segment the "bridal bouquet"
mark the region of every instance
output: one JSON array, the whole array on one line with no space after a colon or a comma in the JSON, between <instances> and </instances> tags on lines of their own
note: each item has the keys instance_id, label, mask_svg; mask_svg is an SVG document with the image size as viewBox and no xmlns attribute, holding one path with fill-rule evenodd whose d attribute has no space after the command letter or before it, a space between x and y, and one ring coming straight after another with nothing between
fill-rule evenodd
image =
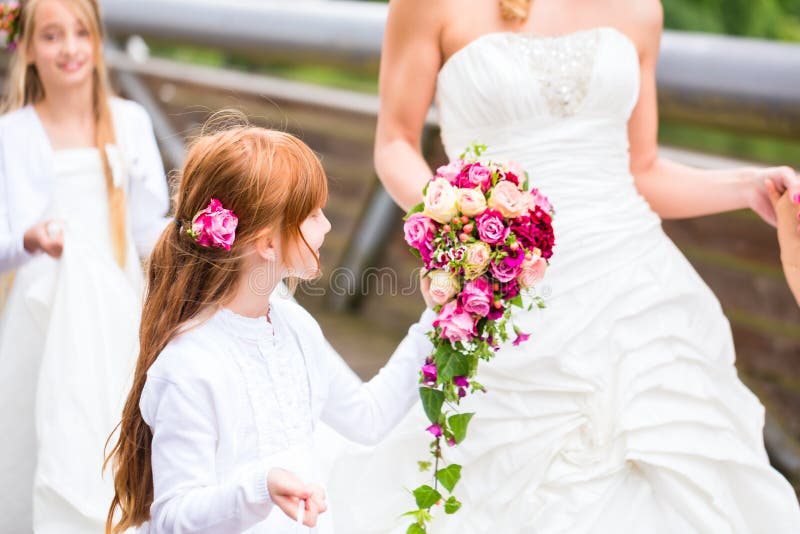
<instances>
[{"instance_id":1,"label":"bridal bouquet","mask_svg":"<svg viewBox=\"0 0 800 534\"><path fill-rule=\"evenodd\" d=\"M426 533L433 507L443 504L445 513L454 514L462 505L452 493L461 476L461 465L444 463L443 448L456 446L466 438L468 424L475 413L457 413L456 408L463 397L485 389L475 378L479 360L490 361L502 342L512 340L515 347L530 337L512 324L512 307L523 307L522 291L530 289L542 279L553 252L554 236L552 225L553 209L547 198L535 189L529 189L527 173L513 162L500 163L480 160L486 146L473 144L456 160L440 168L423 190L424 202L414 207L405 217L404 235L413 253L421 259L431 283L430 292L438 315L430 335L435 350L422 367L420 394L423 408L431 424L426 429L433 437L430 447L432 461L419 462L420 471L429 471L433 466L432 485L425 484L412 491L418 508L405 514L416 520L407 529L408 534ZM528 306L545 307L542 299L532 295ZM450 494L447 500L443 497L440 486Z\"/></svg>"}]
</instances>

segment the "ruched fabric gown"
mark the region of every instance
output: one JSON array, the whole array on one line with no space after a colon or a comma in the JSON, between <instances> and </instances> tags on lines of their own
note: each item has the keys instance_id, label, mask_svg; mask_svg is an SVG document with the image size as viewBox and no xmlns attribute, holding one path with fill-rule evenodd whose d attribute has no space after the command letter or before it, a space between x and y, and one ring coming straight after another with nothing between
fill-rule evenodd
<instances>
[{"instance_id":1,"label":"ruched fabric gown","mask_svg":"<svg viewBox=\"0 0 800 534\"><path fill-rule=\"evenodd\" d=\"M516 159L530 172L531 183L548 195L555 207L556 248L551 267L537 291L547 299L548 309L517 313L516 323L533 337L518 347L505 346L490 365L481 364L478 379L489 392L468 397L461 410L476 412L464 444L444 452L446 460L464 465L457 493L464 507L451 517L436 507L433 534L535 534L787 534L800 532L800 509L790 484L768 464L763 442L764 407L737 377L730 326L713 294L662 230L660 220L637 190L629 168L628 120L637 101L640 79L637 50L629 38L613 28L598 28L553 38L525 33L495 32L476 39L449 59L439 72L436 98L443 141L450 159L474 141L488 145L487 157ZM418 405L389 439L373 450L345 453L335 466L329 490L339 533L402 533L411 521L398 515L415 507L409 491L427 478L416 471L416 461L427 458L426 419Z\"/></svg>"}]
</instances>

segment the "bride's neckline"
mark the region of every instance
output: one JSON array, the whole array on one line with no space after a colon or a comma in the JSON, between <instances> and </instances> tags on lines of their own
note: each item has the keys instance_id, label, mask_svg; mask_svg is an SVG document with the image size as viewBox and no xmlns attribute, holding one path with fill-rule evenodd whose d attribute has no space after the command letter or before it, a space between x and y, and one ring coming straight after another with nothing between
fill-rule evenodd
<instances>
[{"instance_id":1,"label":"bride's neckline","mask_svg":"<svg viewBox=\"0 0 800 534\"><path fill-rule=\"evenodd\" d=\"M515 31L511 30L505 31L501 30L488 32L480 35L465 44L446 59L440 68L437 77L443 73L453 62L483 41L489 38L501 36L516 36L534 39L549 40L558 40L570 38L589 33L606 31L610 31L620 36L636 50L638 55L638 49L634 41L624 32L613 26L604 25L595 27L577 30L561 34L542 34L532 30Z\"/></svg>"}]
</instances>

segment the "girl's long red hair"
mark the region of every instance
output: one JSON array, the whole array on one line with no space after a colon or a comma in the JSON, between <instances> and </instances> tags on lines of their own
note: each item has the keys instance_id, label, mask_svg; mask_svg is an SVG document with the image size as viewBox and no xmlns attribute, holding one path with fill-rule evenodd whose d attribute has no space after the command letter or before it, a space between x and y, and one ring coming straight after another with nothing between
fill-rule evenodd
<instances>
[{"instance_id":1,"label":"girl's long red hair","mask_svg":"<svg viewBox=\"0 0 800 534\"><path fill-rule=\"evenodd\" d=\"M288 134L255 127L241 126L198 138L189 151L180 181L175 216L181 227L171 224L163 231L148 261L147 284L140 329L140 350L132 387L123 411L118 440L105 461L113 466L115 495L108 514L106 532L116 534L147 521L154 496L150 451L152 435L140 412L139 405L148 370L163 349L184 324L196 317L203 310L217 305L232 293L238 278L242 251L267 229L278 230L284 243L305 241L300 231L300 225L314 210L323 206L327 197L327 183L320 161L305 144ZM186 232L195 213L205 208L211 198L216 198L239 217L236 237L230 251L198 246Z\"/></svg>"}]
</instances>

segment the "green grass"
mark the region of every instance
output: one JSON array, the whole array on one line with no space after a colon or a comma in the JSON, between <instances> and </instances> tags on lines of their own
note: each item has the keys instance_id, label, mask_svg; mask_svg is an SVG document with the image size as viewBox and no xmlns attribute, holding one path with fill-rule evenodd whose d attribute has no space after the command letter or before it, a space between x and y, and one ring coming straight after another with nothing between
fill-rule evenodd
<instances>
[{"instance_id":1,"label":"green grass","mask_svg":"<svg viewBox=\"0 0 800 534\"><path fill-rule=\"evenodd\" d=\"M781 337L800 342L800 327L796 324L783 321L743 311L738 309L726 308L725 313L732 324L737 324L757 332L773 337Z\"/></svg>"},{"instance_id":2,"label":"green grass","mask_svg":"<svg viewBox=\"0 0 800 534\"><path fill-rule=\"evenodd\" d=\"M800 142L772 137L765 135L734 133L713 128L690 125L668 121L661 121L659 132L659 141L664 145L689 148L696 151L723 155L739 159L758 161L774 164L778 163L800 168Z\"/></svg>"},{"instance_id":3,"label":"green grass","mask_svg":"<svg viewBox=\"0 0 800 534\"><path fill-rule=\"evenodd\" d=\"M784 275L782 269L778 266L761 262L746 259L726 253L712 250L699 246L682 244L680 248L687 258L724 267L725 269L742 272L756 276L765 276L779 280L784 280Z\"/></svg>"}]
</instances>

